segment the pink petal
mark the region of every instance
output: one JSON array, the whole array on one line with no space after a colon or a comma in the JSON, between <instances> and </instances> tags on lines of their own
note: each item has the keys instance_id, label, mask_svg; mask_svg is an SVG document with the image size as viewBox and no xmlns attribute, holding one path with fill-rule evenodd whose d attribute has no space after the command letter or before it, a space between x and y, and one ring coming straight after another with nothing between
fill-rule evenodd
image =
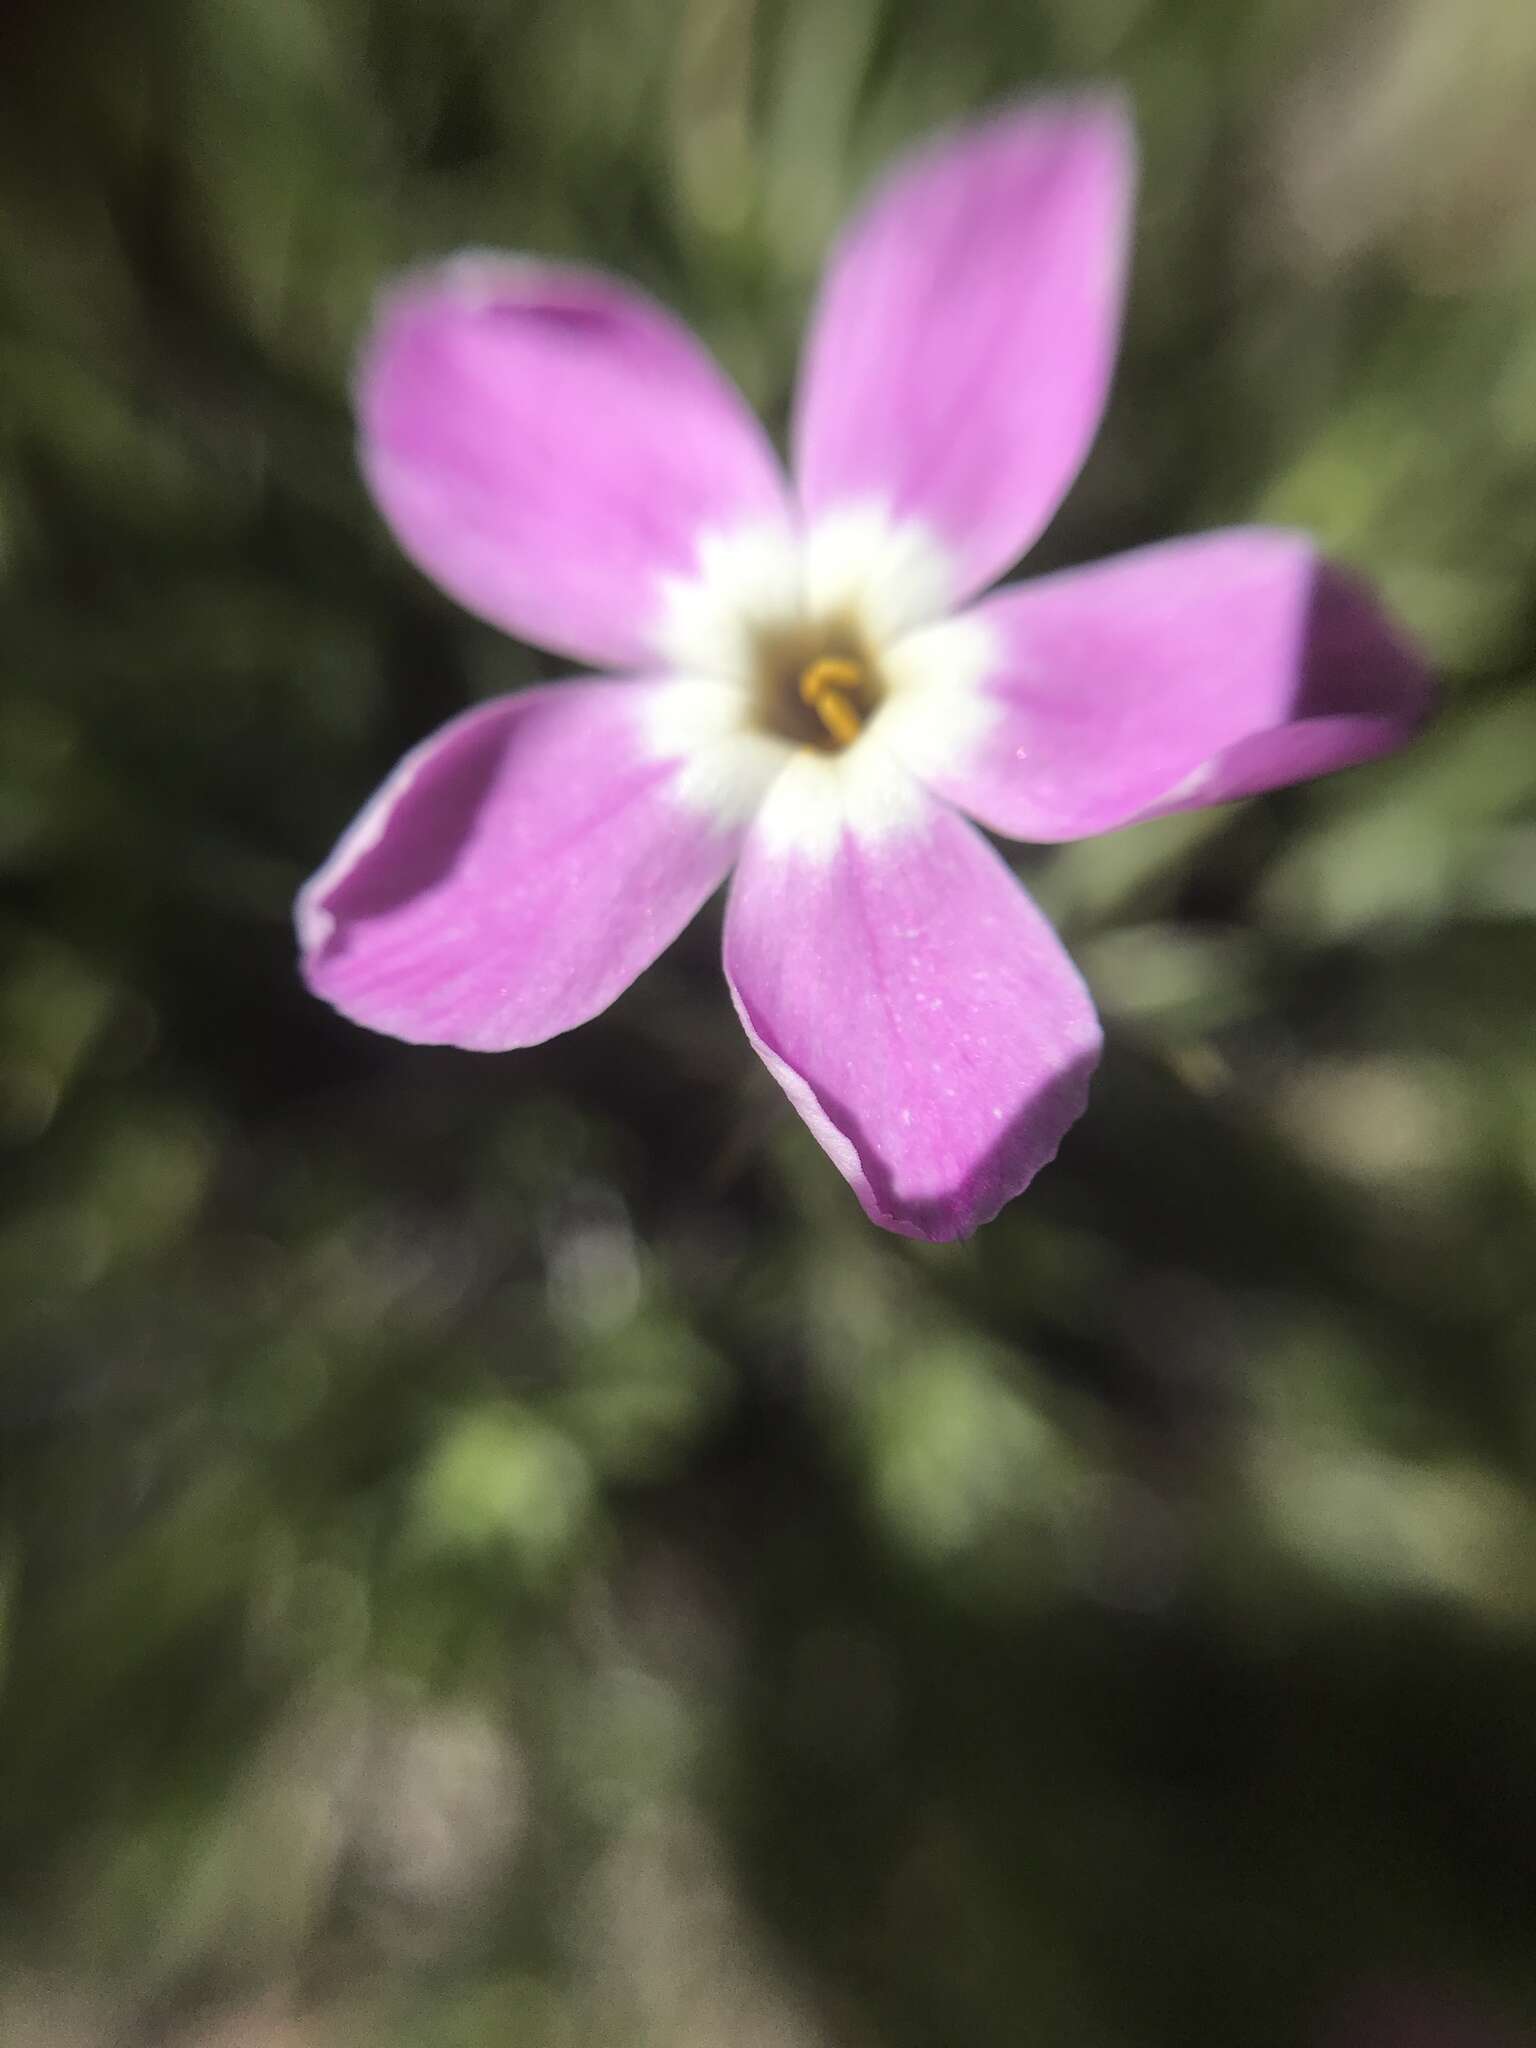
<instances>
[{"instance_id":1,"label":"pink petal","mask_svg":"<svg viewBox=\"0 0 1536 2048\"><path fill-rule=\"evenodd\" d=\"M659 749L650 736L670 685L607 681L539 688L487 704L457 718L405 758L300 897L297 918L305 976L312 990L356 1022L412 1042L501 1050L540 1042L603 1011L672 940L726 875L741 829L718 802L705 803L683 779L699 765Z\"/></svg>"},{"instance_id":2,"label":"pink petal","mask_svg":"<svg viewBox=\"0 0 1536 2048\"><path fill-rule=\"evenodd\" d=\"M754 1046L875 1222L902 1234L942 1241L964 1236L992 1217L1054 1157L1063 1134L1084 1108L1101 1038L1091 998L1052 931L998 855L962 820L909 784L870 832L849 821L795 840L777 828L777 787L749 836L728 902L724 960L737 1010Z\"/></svg>"},{"instance_id":3,"label":"pink petal","mask_svg":"<svg viewBox=\"0 0 1536 2048\"><path fill-rule=\"evenodd\" d=\"M409 280L386 301L360 367L361 460L378 504L408 555L461 603L514 635L596 664L645 667L653 660L663 577L693 574L701 534L786 518L780 469L762 429L699 343L666 312L636 291L601 274L511 258L468 256Z\"/></svg>"},{"instance_id":4,"label":"pink petal","mask_svg":"<svg viewBox=\"0 0 1536 2048\"><path fill-rule=\"evenodd\" d=\"M995 638L994 670L981 692L988 713L966 760L946 762L926 779L989 828L1023 839L1052 842L1082 837L1163 813L1223 802L1367 761L1401 746L1426 714L1430 687L1423 664L1362 587L1325 563L1302 535L1254 527L1169 543L999 592L969 615Z\"/></svg>"},{"instance_id":5,"label":"pink petal","mask_svg":"<svg viewBox=\"0 0 1536 2048\"><path fill-rule=\"evenodd\" d=\"M950 552L958 597L984 586L1015 561L1044 528L1078 471L1098 425L1109 385L1122 305L1134 177L1134 143L1126 109L1114 96L1089 96L1025 106L939 140L898 168L855 219L831 259L807 347L793 436L802 502L813 518L851 502L877 500L892 517L920 521Z\"/></svg>"}]
</instances>

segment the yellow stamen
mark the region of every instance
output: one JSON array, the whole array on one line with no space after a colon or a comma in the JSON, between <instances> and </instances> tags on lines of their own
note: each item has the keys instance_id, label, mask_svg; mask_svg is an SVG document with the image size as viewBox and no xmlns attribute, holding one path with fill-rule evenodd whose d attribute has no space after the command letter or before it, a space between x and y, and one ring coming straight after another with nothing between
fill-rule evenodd
<instances>
[{"instance_id":1,"label":"yellow stamen","mask_svg":"<svg viewBox=\"0 0 1536 2048\"><path fill-rule=\"evenodd\" d=\"M859 663L848 658L829 656L811 662L801 674L798 687L801 700L813 710L833 740L845 746L857 738L862 728L861 714L846 693L857 688L863 680L863 671Z\"/></svg>"}]
</instances>

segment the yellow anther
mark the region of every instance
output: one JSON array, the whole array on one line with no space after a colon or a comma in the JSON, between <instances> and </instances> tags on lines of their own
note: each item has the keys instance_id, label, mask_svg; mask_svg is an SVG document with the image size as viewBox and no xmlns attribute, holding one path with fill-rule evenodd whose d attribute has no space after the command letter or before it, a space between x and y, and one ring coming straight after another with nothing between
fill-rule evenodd
<instances>
[{"instance_id":1,"label":"yellow anther","mask_svg":"<svg viewBox=\"0 0 1536 2048\"><path fill-rule=\"evenodd\" d=\"M843 657L827 656L810 663L801 674L798 687L801 700L813 710L833 740L842 745L849 745L862 731L862 720L858 709L846 693L857 688L865 678L859 662Z\"/></svg>"}]
</instances>

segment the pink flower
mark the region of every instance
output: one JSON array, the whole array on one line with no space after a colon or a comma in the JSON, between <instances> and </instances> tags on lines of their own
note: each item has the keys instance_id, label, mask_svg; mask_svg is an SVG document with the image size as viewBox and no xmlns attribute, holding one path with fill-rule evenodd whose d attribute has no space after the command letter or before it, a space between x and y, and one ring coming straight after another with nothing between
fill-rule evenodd
<instances>
[{"instance_id":1,"label":"pink flower","mask_svg":"<svg viewBox=\"0 0 1536 2048\"><path fill-rule=\"evenodd\" d=\"M880 185L835 249L810 328L793 421L793 488L759 425L697 342L660 307L610 276L526 259L472 254L410 279L388 300L360 367L361 458L377 502L407 553L460 602L513 634L624 673L528 690L466 712L406 757L299 898L298 925L309 986L352 1019L405 1040L495 1051L537 1043L595 1016L663 950L731 871L723 965L746 1035L876 1223L938 1241L968 1234L1029 1183L1084 1107L1101 1033L1090 995L1052 930L970 818L1005 836L1058 842L1312 776L1380 755L1403 742L1427 703L1424 671L1370 603L1295 533L1249 527L1165 544L975 598L1037 538L1081 465L1107 398L1127 265L1135 145L1120 101L1097 95L1017 107L925 147Z\"/></svg>"}]
</instances>

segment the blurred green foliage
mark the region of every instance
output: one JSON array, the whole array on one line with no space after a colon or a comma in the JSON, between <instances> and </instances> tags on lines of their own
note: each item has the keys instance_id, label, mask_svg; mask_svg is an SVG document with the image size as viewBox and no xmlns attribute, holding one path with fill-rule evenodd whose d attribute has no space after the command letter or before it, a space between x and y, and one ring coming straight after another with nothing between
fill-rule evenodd
<instances>
[{"instance_id":1,"label":"blurred green foliage","mask_svg":"<svg viewBox=\"0 0 1536 2048\"><path fill-rule=\"evenodd\" d=\"M11 0L0 87L0 2041L30 2048L173 2042L212 2048L649 2048L1098 2048L1503 2042L1536 2008L1536 251L1536 13L1512 0L1031 0L141 0ZM397 753L457 706L542 672L409 571L368 508L352 463L347 364L373 292L401 263L470 243L531 247L622 267L682 309L776 421L825 238L875 165L934 122L1051 81L1110 73L1134 89L1146 153L1136 289L1112 417L1040 560L1056 563L1227 520L1295 519L1381 581L1444 675L1444 717L1409 755L1325 785L1019 860L1089 972L1114 1038L1089 1114L1039 1185L966 1249L922 1249L876 1235L741 1042L718 979L709 917L597 1025L504 1061L406 1049L352 1031L298 988L286 920L292 892Z\"/></svg>"}]
</instances>

